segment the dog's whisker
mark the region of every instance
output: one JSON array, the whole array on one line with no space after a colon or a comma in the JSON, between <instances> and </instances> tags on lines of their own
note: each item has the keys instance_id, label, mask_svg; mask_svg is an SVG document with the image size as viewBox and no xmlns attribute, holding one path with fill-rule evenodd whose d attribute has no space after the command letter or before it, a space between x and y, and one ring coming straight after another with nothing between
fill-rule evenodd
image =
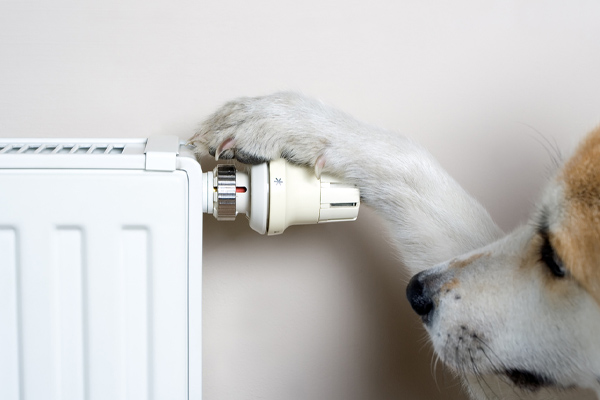
<instances>
[{"instance_id":1,"label":"dog's whisker","mask_svg":"<svg viewBox=\"0 0 600 400\"><path fill-rule=\"evenodd\" d=\"M431 358L430 367L430 373L434 381L436 388L440 389L439 388L439 385L437 380L436 369L436 363L437 363L435 355Z\"/></svg>"},{"instance_id":2,"label":"dog's whisker","mask_svg":"<svg viewBox=\"0 0 600 400\"><path fill-rule=\"evenodd\" d=\"M473 337L480 345L485 347L488 351L487 351L482 347L481 346L481 351L484 356L485 356L490 363L491 367L491 369L497 369L496 366L496 362L495 362L489 357L488 352L489 351L493 357L497 360L501 367L504 368L503 362L502 362L501 358L497 356L497 355L491 347L483 340L477 336Z\"/></svg>"},{"instance_id":3,"label":"dog's whisker","mask_svg":"<svg viewBox=\"0 0 600 400\"><path fill-rule=\"evenodd\" d=\"M497 361L497 363L492 360L487 352L482 348L481 351L483 355L487 358L490 363L492 370L496 371L501 376L503 381L507 381L500 372L509 369L499 356L498 357L490 346L478 337L476 338L481 345L485 346L492 355ZM517 391L517 388L512 385L508 386L510 387L513 393L518 398L520 398L522 394ZM502 393L502 390L499 386L498 388Z\"/></svg>"},{"instance_id":4,"label":"dog's whisker","mask_svg":"<svg viewBox=\"0 0 600 400\"><path fill-rule=\"evenodd\" d=\"M440 388L439 384L437 380L437 373L436 375L437 367L438 365L441 360L441 355L437 352L435 352L434 355L433 373L436 385L439 389ZM445 367L443 365L442 368L442 382L445 387L447 384L446 379L446 375L447 371ZM448 344L448 341L449 337L446 337L446 342L445 340L444 348L446 348Z\"/></svg>"},{"instance_id":5,"label":"dog's whisker","mask_svg":"<svg viewBox=\"0 0 600 400\"><path fill-rule=\"evenodd\" d=\"M486 391L484 387L481 383L483 380L483 382L495 399L499 399L500 398L496 392L494 391L485 378L485 376L479 369L473 357L471 349L469 347L469 354L471 363L475 373L476 378L486 398L489 398Z\"/></svg>"},{"instance_id":6,"label":"dog's whisker","mask_svg":"<svg viewBox=\"0 0 600 400\"><path fill-rule=\"evenodd\" d=\"M436 351L432 357L432 361L430 366L432 375L437 388L441 390L437 377L437 368L440 360L440 356ZM443 383L445 386L445 368L442 368L442 377Z\"/></svg>"},{"instance_id":7,"label":"dog's whisker","mask_svg":"<svg viewBox=\"0 0 600 400\"><path fill-rule=\"evenodd\" d=\"M555 168L561 167L562 159L562 154L558 145L555 137L552 141L545 135L537 129L529 124L523 123L523 125L531 130L537 134L537 136L531 134L527 134L537 142L545 149L553 164Z\"/></svg>"}]
</instances>

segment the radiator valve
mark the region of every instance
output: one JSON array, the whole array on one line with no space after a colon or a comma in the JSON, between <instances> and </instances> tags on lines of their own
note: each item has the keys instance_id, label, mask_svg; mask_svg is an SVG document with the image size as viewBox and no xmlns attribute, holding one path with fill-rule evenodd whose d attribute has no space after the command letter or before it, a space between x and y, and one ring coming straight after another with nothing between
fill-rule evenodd
<instances>
[{"instance_id":1,"label":"radiator valve","mask_svg":"<svg viewBox=\"0 0 600 400\"><path fill-rule=\"evenodd\" d=\"M341 221L354 221L357 217L360 204L360 196L358 188L354 185L342 182L338 179L325 175L318 179L313 170L288 163L282 159L250 167L249 173L238 171L233 164L220 164L212 171L204 173L204 212L212 214L219 220L234 220L241 213L247 216L251 228L261 234L275 235L280 234L290 225L308 224Z\"/></svg>"}]
</instances>

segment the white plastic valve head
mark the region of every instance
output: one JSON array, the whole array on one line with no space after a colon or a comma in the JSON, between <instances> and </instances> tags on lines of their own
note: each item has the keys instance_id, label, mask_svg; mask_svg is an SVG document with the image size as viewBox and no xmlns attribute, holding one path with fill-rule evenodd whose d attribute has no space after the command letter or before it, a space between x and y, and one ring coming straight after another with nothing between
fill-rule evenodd
<instances>
[{"instance_id":1,"label":"white plastic valve head","mask_svg":"<svg viewBox=\"0 0 600 400\"><path fill-rule=\"evenodd\" d=\"M360 193L358 188L354 185L341 182L340 180L327 175L322 175L320 182L321 184L321 205L319 217L319 222L353 221L357 219L360 203Z\"/></svg>"},{"instance_id":2,"label":"white plastic valve head","mask_svg":"<svg viewBox=\"0 0 600 400\"><path fill-rule=\"evenodd\" d=\"M250 227L257 232L264 235L267 231L269 208L269 168L267 163L252 166L250 173L250 180L251 184L250 191L250 207L247 213Z\"/></svg>"},{"instance_id":3,"label":"white plastic valve head","mask_svg":"<svg viewBox=\"0 0 600 400\"><path fill-rule=\"evenodd\" d=\"M205 173L204 189L206 194L204 212L211 213L219 220L234 220L239 212L247 215L251 228L259 233L273 235L281 234L289 225L309 224L339 221L351 221L357 218L360 202L359 189L353 185L344 183L332 177L323 174L320 180L315 176L313 170L287 163L282 158L268 163L252 166L249 174L237 171L234 165L228 164L219 165L212 171Z\"/></svg>"},{"instance_id":4,"label":"white plastic valve head","mask_svg":"<svg viewBox=\"0 0 600 400\"><path fill-rule=\"evenodd\" d=\"M269 173L270 184L268 234L272 235L281 234L288 226L293 225L340 221L351 221L357 219L360 203L360 193L356 186L344 183L332 177L324 175L319 180L312 169L290 164L281 159L270 162Z\"/></svg>"}]
</instances>

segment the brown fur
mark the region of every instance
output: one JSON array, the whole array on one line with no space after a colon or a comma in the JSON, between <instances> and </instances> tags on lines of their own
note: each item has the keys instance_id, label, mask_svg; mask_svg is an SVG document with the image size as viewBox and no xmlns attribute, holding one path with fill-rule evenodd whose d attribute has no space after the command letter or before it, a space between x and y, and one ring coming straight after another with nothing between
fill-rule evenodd
<instances>
[{"instance_id":1,"label":"brown fur","mask_svg":"<svg viewBox=\"0 0 600 400\"><path fill-rule=\"evenodd\" d=\"M473 262L488 254L483 253L479 253L471 256L463 260L456 260L452 262L449 266L449 268L454 268L461 269L467 266ZM444 284L441 288L442 291L447 292L452 290L459 286L460 282L458 279L454 278L453 279Z\"/></svg>"},{"instance_id":2,"label":"brown fur","mask_svg":"<svg viewBox=\"0 0 600 400\"><path fill-rule=\"evenodd\" d=\"M582 143L574 155L566 164L559 178L564 183L564 193L566 206L560 228L553 235L553 245L574 278L593 295L596 300L600 305L600 127L590 134Z\"/></svg>"},{"instance_id":3,"label":"brown fur","mask_svg":"<svg viewBox=\"0 0 600 400\"><path fill-rule=\"evenodd\" d=\"M452 262L449 266L449 268L456 268L460 269L465 267L487 254L482 253L478 253L471 256L463 260L457 260Z\"/></svg>"},{"instance_id":4,"label":"brown fur","mask_svg":"<svg viewBox=\"0 0 600 400\"><path fill-rule=\"evenodd\" d=\"M445 293L446 293L454 289L459 286L460 283L458 279L454 278L447 282L443 285L442 286L440 290Z\"/></svg>"}]
</instances>

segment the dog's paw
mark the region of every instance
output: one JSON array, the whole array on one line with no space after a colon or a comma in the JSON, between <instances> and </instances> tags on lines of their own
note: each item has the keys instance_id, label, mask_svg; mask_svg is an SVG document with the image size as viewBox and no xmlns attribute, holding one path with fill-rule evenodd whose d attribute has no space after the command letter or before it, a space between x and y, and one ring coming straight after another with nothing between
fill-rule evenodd
<instances>
[{"instance_id":1,"label":"dog's paw","mask_svg":"<svg viewBox=\"0 0 600 400\"><path fill-rule=\"evenodd\" d=\"M246 164L256 164L279 158L284 158L293 163L314 167L318 176L325 163L325 153L332 139L328 129L332 123L331 109L315 100L293 92L283 92L267 96L251 98L241 98L225 104L201 124L196 134L190 139L190 143L196 146L196 152L200 155L208 153L219 159L235 159Z\"/></svg>"}]
</instances>

